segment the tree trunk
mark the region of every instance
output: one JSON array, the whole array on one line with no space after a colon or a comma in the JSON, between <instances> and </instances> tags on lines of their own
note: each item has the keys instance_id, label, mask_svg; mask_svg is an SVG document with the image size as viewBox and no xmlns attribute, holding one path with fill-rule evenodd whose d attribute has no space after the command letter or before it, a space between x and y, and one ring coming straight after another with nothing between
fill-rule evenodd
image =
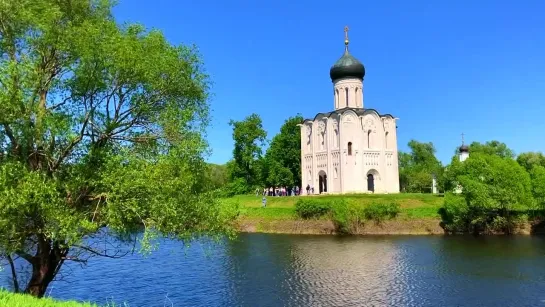
<instances>
[{"instance_id":1,"label":"tree trunk","mask_svg":"<svg viewBox=\"0 0 545 307\"><path fill-rule=\"evenodd\" d=\"M53 280L63 263L68 250L60 248L58 242L52 242L48 239L41 239L39 242L37 251L31 263L32 265L32 275L24 292L34 296L42 298L44 296L49 285Z\"/></svg>"}]
</instances>

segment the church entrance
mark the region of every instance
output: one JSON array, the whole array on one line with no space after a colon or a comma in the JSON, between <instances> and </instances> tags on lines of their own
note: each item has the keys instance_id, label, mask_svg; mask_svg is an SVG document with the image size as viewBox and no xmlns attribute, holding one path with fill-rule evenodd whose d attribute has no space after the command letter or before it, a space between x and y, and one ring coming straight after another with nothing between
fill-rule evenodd
<instances>
[{"instance_id":1,"label":"church entrance","mask_svg":"<svg viewBox=\"0 0 545 307\"><path fill-rule=\"evenodd\" d=\"M327 192L327 176L325 172L324 171L320 171L318 175L319 175L319 193Z\"/></svg>"},{"instance_id":2,"label":"church entrance","mask_svg":"<svg viewBox=\"0 0 545 307\"><path fill-rule=\"evenodd\" d=\"M375 189L374 178L373 174L368 174L367 177L367 190L374 193Z\"/></svg>"}]
</instances>

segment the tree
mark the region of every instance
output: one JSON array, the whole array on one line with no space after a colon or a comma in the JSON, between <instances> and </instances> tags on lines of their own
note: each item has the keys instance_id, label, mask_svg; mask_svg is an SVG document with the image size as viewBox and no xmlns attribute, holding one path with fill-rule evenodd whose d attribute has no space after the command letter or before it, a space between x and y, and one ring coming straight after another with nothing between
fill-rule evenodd
<instances>
[{"instance_id":1,"label":"tree","mask_svg":"<svg viewBox=\"0 0 545 307\"><path fill-rule=\"evenodd\" d=\"M130 243L138 239L137 233L143 230L142 246L147 251L152 239L160 234L185 240L205 235L218 236L230 231L235 212L225 209L210 195L203 192L206 186L204 154L207 146L201 136L208 121L208 78L202 71L202 64L194 48L170 45L159 31L148 32L140 25L118 26L112 16L112 2L105 0L19 0L0 2L0 153L0 256L12 265L17 257L31 266L30 279L23 291L41 298L66 261L86 262L91 256L118 257L121 245L111 248L102 241L117 238L115 242ZM14 291L19 291L18 271L12 269Z\"/></svg>"},{"instance_id":2,"label":"tree","mask_svg":"<svg viewBox=\"0 0 545 307\"><path fill-rule=\"evenodd\" d=\"M540 165L534 165L530 171L530 175L532 187L532 194L536 202L538 209L545 210L545 167Z\"/></svg>"},{"instance_id":3,"label":"tree","mask_svg":"<svg viewBox=\"0 0 545 307\"><path fill-rule=\"evenodd\" d=\"M267 134L262 125L262 121L259 115L255 114L251 114L242 121L237 121L231 120L229 124L233 127L233 137L235 144L233 152L234 163L233 163L230 176L232 181L243 180L246 182L246 193L254 188L259 182L259 165L258 161L262 156L262 148L266 141Z\"/></svg>"},{"instance_id":4,"label":"tree","mask_svg":"<svg viewBox=\"0 0 545 307\"><path fill-rule=\"evenodd\" d=\"M298 125L302 123L303 119L301 115L288 118L282 126L279 133L273 138L267 151L264 163L268 165L264 167L265 176L268 185L284 186L301 185L301 137L300 128Z\"/></svg>"},{"instance_id":5,"label":"tree","mask_svg":"<svg viewBox=\"0 0 545 307\"><path fill-rule=\"evenodd\" d=\"M529 174L515 160L501 157L495 154L474 153L462 163L458 163L453 167L449 166L449 171L462 188L461 194L457 195L450 193L446 194L444 207L442 211L443 221L447 230L455 232L468 232L477 234L485 232L501 231L512 233L515 217L513 213L517 210L527 210L532 206L531 181Z\"/></svg>"},{"instance_id":6,"label":"tree","mask_svg":"<svg viewBox=\"0 0 545 307\"><path fill-rule=\"evenodd\" d=\"M517 156L517 162L522 166L528 171L531 171L534 166L540 166L545 167L545 156L540 152L525 152L527 153L522 153Z\"/></svg>"},{"instance_id":7,"label":"tree","mask_svg":"<svg viewBox=\"0 0 545 307\"><path fill-rule=\"evenodd\" d=\"M484 144L478 142L474 142L470 144L469 149L470 154L483 153L489 155L496 155L503 158L514 158L515 156L514 152L509 148L508 148L506 144L495 140L489 141Z\"/></svg>"},{"instance_id":8,"label":"tree","mask_svg":"<svg viewBox=\"0 0 545 307\"><path fill-rule=\"evenodd\" d=\"M401 189L406 192L430 192L432 183L432 179L434 174L438 177L442 175L442 166L435 156L435 149L432 143L422 143L412 139L408 144L411 151L408 153L400 152L398 156L400 172L400 181Z\"/></svg>"},{"instance_id":9,"label":"tree","mask_svg":"<svg viewBox=\"0 0 545 307\"><path fill-rule=\"evenodd\" d=\"M228 182L229 178L228 177L228 170L227 165L223 164L223 165L211 163L207 165L207 177L209 184L209 190L215 190L224 187Z\"/></svg>"}]
</instances>

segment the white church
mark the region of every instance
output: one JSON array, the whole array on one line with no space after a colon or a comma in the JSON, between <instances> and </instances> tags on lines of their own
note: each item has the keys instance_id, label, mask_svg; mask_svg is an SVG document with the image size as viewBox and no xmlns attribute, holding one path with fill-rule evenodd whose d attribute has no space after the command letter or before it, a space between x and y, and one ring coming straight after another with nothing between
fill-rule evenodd
<instances>
[{"instance_id":1,"label":"white church","mask_svg":"<svg viewBox=\"0 0 545 307\"><path fill-rule=\"evenodd\" d=\"M398 149L397 145L396 118L389 114L381 114L376 110L364 107L363 82L365 75L365 69L362 63L349 53L348 27L345 27L345 50L343 56L330 68L330 76L333 84L334 110L330 112L317 114L313 119L304 120L301 126L301 151L302 189L306 190L307 185L313 188L314 194L369 193L399 193Z\"/></svg>"}]
</instances>

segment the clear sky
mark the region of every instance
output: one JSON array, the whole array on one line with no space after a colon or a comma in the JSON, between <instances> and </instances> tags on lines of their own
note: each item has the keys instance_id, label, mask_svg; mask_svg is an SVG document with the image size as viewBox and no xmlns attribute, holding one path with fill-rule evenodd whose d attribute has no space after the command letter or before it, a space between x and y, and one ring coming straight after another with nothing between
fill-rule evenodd
<instances>
[{"instance_id":1,"label":"clear sky","mask_svg":"<svg viewBox=\"0 0 545 307\"><path fill-rule=\"evenodd\" d=\"M545 151L545 0L509 1L505 0L421 1L310 1L300 0L252 1L234 0L230 1L120 0L114 12L119 22L139 22L151 28L160 29L173 44L197 44L213 83L211 104L213 121L207 137L214 153L208 160L222 164L231 158L233 145L229 119L240 120L254 112L261 116L270 139L275 135L286 118L300 113L306 118L314 117L316 113L334 110L329 68L343 53L344 25L350 26L350 52L366 66L364 85L364 107L398 116L398 145L400 150L406 150L410 139L434 143L440 161L449 162L455 148L460 145L462 131L467 142L497 140L504 142L518 153L526 151Z\"/></svg>"}]
</instances>

